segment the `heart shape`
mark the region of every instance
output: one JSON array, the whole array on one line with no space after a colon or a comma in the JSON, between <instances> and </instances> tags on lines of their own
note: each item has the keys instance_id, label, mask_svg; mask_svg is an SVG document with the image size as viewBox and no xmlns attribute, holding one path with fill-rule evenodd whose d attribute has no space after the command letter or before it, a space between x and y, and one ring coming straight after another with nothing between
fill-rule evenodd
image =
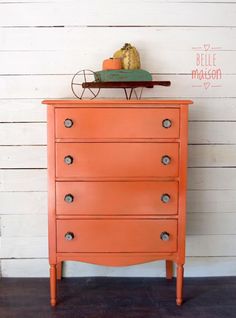
<instances>
[{"instance_id":1,"label":"heart shape","mask_svg":"<svg viewBox=\"0 0 236 318\"><path fill-rule=\"evenodd\" d=\"M210 82L206 82L205 81L204 86L206 90L209 88L210 84Z\"/></svg>"},{"instance_id":2,"label":"heart shape","mask_svg":"<svg viewBox=\"0 0 236 318\"><path fill-rule=\"evenodd\" d=\"M207 51L210 49L210 44L204 44L204 48L206 52Z\"/></svg>"}]
</instances>

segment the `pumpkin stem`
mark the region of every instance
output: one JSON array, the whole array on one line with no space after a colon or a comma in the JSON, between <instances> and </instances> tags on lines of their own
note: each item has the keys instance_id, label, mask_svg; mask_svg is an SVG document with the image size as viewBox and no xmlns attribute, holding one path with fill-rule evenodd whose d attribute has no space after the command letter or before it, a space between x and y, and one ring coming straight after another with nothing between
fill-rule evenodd
<instances>
[{"instance_id":1,"label":"pumpkin stem","mask_svg":"<svg viewBox=\"0 0 236 318\"><path fill-rule=\"evenodd\" d=\"M120 49L125 50L131 47L131 44L129 43L125 43L123 47Z\"/></svg>"}]
</instances>

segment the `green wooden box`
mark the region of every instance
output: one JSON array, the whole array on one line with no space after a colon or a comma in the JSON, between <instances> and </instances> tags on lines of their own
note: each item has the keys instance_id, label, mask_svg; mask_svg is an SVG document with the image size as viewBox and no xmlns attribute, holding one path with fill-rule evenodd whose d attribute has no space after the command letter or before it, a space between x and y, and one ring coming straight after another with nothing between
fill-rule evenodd
<instances>
[{"instance_id":1,"label":"green wooden box","mask_svg":"<svg viewBox=\"0 0 236 318\"><path fill-rule=\"evenodd\" d=\"M118 82L143 81L152 81L152 75L147 71L141 69L135 70L125 70L121 69L123 70L109 70L99 71L95 72L95 78L97 82Z\"/></svg>"}]
</instances>

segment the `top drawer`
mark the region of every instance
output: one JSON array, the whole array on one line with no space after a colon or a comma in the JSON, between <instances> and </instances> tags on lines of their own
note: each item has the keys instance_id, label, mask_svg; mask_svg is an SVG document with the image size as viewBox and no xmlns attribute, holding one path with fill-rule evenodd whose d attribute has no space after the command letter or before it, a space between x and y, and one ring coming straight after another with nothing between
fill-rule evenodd
<instances>
[{"instance_id":1,"label":"top drawer","mask_svg":"<svg viewBox=\"0 0 236 318\"><path fill-rule=\"evenodd\" d=\"M179 109L167 108L59 108L55 110L56 123L56 138L98 139L115 138L129 139L156 138L179 138Z\"/></svg>"}]
</instances>

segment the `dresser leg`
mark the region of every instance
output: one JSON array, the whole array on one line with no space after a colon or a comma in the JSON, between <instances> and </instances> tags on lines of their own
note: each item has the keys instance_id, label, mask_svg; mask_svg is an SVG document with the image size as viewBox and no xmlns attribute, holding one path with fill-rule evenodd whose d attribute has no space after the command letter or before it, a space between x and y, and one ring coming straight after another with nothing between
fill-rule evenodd
<instances>
[{"instance_id":1,"label":"dresser leg","mask_svg":"<svg viewBox=\"0 0 236 318\"><path fill-rule=\"evenodd\" d=\"M51 306L55 306L56 304L56 265L50 265L50 298Z\"/></svg>"},{"instance_id":2,"label":"dresser leg","mask_svg":"<svg viewBox=\"0 0 236 318\"><path fill-rule=\"evenodd\" d=\"M182 303L183 299L183 282L184 266L181 264L177 264L177 271L176 288L176 303L179 307Z\"/></svg>"},{"instance_id":3,"label":"dresser leg","mask_svg":"<svg viewBox=\"0 0 236 318\"><path fill-rule=\"evenodd\" d=\"M64 263L60 262L59 263L58 262L56 266L57 274L57 280L61 280L62 276L62 264Z\"/></svg>"},{"instance_id":4,"label":"dresser leg","mask_svg":"<svg viewBox=\"0 0 236 318\"><path fill-rule=\"evenodd\" d=\"M166 279L170 280L171 278L172 280L173 274L173 262L170 260L166 260Z\"/></svg>"}]
</instances>

